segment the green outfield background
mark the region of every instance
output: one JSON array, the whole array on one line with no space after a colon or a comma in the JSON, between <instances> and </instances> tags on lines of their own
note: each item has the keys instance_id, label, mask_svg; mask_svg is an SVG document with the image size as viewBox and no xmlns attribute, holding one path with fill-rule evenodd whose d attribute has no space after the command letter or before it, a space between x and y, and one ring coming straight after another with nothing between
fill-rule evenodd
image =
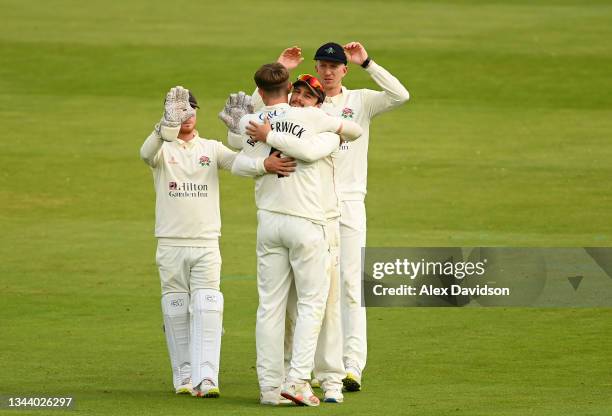
<instances>
[{"instance_id":1,"label":"green outfield background","mask_svg":"<svg viewBox=\"0 0 612 416\"><path fill-rule=\"evenodd\" d=\"M318 414L503 415L608 415L612 413L612 309L427 309L377 308L369 311L369 359L362 393L347 394L344 405L323 404L317 409L272 409L260 407L255 369L254 323L257 300L255 281L255 211L251 181L221 174L223 231L222 244L225 307L220 400L198 400L174 395L161 321L158 278L154 261L154 197L151 173L138 156L139 147L161 115L164 92L177 83L192 89L201 102L198 127L202 137L224 139L225 129L216 116L229 92L253 89L252 74L260 64L274 61L283 48L299 44L307 58L294 74L313 71L312 54L321 43L361 41L373 58L399 78L412 94L404 107L379 117L372 125L369 161L368 246L612 246L612 4L608 1L441 1L179 2L132 0L109 2L0 0L0 395L22 396L63 395L76 397L76 409L65 414L118 415L314 413ZM345 84L350 88L377 88L362 69L351 66Z\"/></svg>"}]
</instances>

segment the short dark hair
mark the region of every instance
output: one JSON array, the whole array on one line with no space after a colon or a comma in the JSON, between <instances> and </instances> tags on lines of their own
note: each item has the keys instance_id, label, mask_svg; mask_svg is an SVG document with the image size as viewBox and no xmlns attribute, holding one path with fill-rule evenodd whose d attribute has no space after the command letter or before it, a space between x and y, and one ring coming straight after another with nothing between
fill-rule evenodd
<instances>
[{"instance_id":1,"label":"short dark hair","mask_svg":"<svg viewBox=\"0 0 612 416\"><path fill-rule=\"evenodd\" d=\"M280 95L288 92L288 88L289 72L282 64L278 63L263 64L256 72L254 76L255 83L259 89L271 94L278 94Z\"/></svg>"}]
</instances>

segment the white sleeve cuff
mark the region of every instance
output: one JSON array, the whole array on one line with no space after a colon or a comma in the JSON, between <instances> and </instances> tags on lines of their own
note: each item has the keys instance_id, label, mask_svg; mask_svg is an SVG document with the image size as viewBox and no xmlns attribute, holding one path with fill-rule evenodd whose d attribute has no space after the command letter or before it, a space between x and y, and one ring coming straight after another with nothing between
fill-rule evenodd
<instances>
[{"instance_id":1,"label":"white sleeve cuff","mask_svg":"<svg viewBox=\"0 0 612 416\"><path fill-rule=\"evenodd\" d=\"M162 125L160 130L161 132L161 136L162 140L169 142L177 141L176 140L180 131L180 126L176 127L170 127L164 126Z\"/></svg>"}]
</instances>

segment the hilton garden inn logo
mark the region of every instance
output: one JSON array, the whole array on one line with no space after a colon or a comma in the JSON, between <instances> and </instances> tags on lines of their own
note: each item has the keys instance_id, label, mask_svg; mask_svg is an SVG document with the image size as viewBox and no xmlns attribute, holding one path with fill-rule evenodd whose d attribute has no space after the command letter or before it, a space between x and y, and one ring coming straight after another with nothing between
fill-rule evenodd
<instances>
[{"instance_id":1,"label":"hilton garden inn logo","mask_svg":"<svg viewBox=\"0 0 612 416\"><path fill-rule=\"evenodd\" d=\"M207 192L208 188L207 184L198 184L190 182L184 182L180 183L175 181L168 181L168 188L169 190L168 195L171 197L208 197Z\"/></svg>"}]
</instances>

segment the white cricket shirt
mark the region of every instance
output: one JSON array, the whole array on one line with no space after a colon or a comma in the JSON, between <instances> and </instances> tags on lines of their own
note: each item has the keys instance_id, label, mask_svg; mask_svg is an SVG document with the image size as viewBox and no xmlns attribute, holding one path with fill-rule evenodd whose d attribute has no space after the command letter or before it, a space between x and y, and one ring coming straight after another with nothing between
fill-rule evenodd
<instances>
[{"instance_id":1,"label":"white cricket shirt","mask_svg":"<svg viewBox=\"0 0 612 416\"><path fill-rule=\"evenodd\" d=\"M363 129L361 137L355 141L342 143L337 159L337 181L340 200L364 200L367 190L367 156L369 141L369 128L371 119L376 116L400 105L409 99L409 94L405 87L390 73L372 60L366 70L383 91L377 91L366 89L350 90L342 86L341 94L331 97L327 97L320 108L328 114L357 122Z\"/></svg>"},{"instance_id":2,"label":"white cricket shirt","mask_svg":"<svg viewBox=\"0 0 612 416\"><path fill-rule=\"evenodd\" d=\"M178 246L218 247L218 239L221 233L218 168L230 170L237 154L217 141L201 138L196 134L195 138L187 142L177 139L172 142L166 142L154 131L146 140L140 150L141 157L152 169L156 194L156 213L155 236L159 238L160 244Z\"/></svg>"}]
</instances>

